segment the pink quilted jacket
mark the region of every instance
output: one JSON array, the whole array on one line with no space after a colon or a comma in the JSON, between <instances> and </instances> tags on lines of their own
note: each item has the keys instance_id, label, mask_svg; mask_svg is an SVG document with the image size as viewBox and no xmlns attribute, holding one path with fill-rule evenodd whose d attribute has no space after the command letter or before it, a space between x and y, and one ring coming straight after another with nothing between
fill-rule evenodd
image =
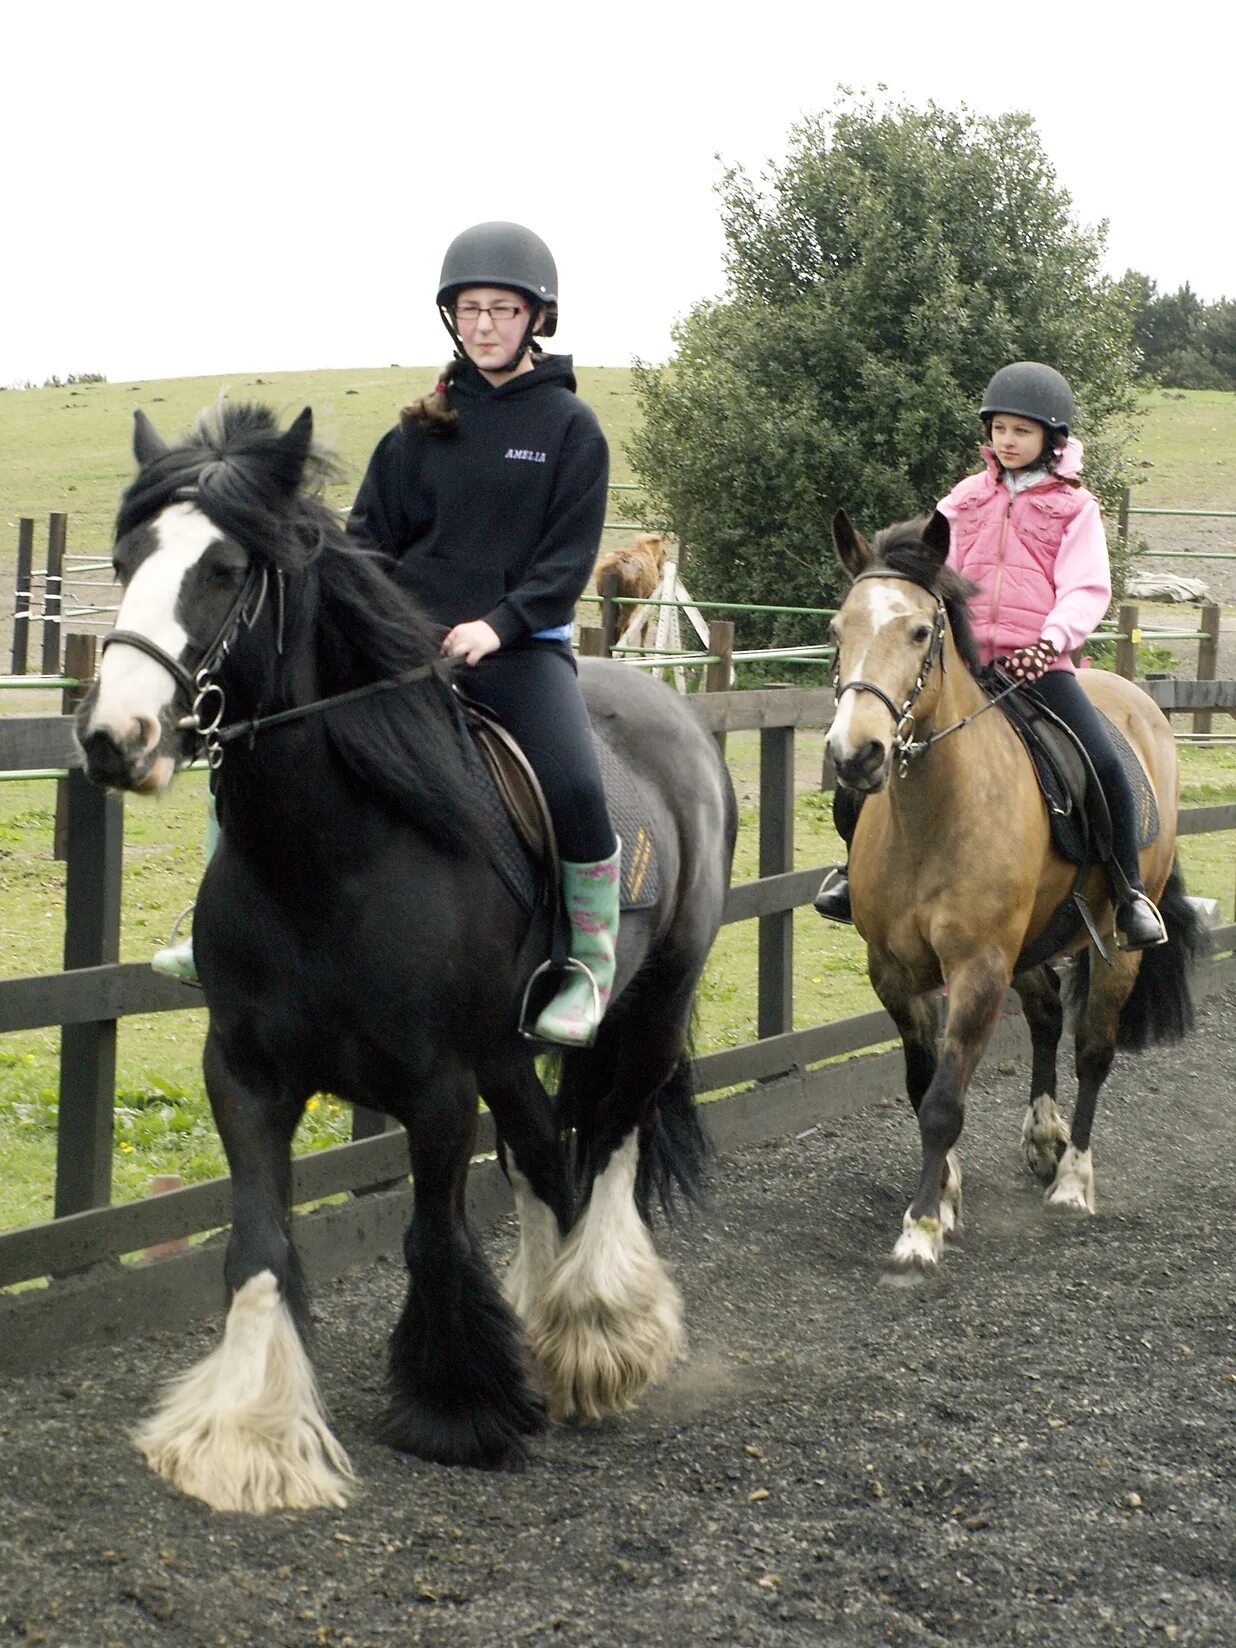
<instances>
[{"instance_id":1,"label":"pink quilted jacket","mask_svg":"<svg viewBox=\"0 0 1236 1648\"><path fill-rule=\"evenodd\" d=\"M1052 669L1073 671L1069 654L1091 635L1107 611L1111 596L1110 565L1099 503L1087 489L1065 483L1081 471L1082 444L1070 436L1054 474L1012 497L1003 481L1001 467L991 447L982 447L985 470L962 480L938 506L952 525L948 564L981 586L970 602L970 614L983 661L1048 638L1061 654Z\"/></svg>"}]
</instances>

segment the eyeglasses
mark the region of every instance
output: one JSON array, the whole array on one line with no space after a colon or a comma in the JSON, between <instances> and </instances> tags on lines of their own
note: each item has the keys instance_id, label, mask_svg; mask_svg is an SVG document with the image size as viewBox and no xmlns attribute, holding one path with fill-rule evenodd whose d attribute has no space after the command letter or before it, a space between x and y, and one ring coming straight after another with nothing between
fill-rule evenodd
<instances>
[{"instance_id":1,"label":"eyeglasses","mask_svg":"<svg viewBox=\"0 0 1236 1648\"><path fill-rule=\"evenodd\" d=\"M509 323L526 310L527 306L507 301L502 301L483 306L471 301L453 305L450 312L458 325L472 325L478 322L482 314L489 314L495 324Z\"/></svg>"}]
</instances>

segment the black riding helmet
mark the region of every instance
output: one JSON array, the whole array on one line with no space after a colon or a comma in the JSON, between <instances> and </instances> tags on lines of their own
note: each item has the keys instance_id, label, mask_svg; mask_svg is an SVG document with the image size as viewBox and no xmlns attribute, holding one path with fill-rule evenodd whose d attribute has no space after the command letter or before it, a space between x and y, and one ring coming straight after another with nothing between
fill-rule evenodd
<instances>
[{"instance_id":1,"label":"black riding helmet","mask_svg":"<svg viewBox=\"0 0 1236 1648\"><path fill-rule=\"evenodd\" d=\"M472 286L509 288L527 296L533 307L524 336L514 356L501 370L513 370L531 345L538 307L544 311L540 334L548 338L555 333L558 315L558 282L555 262L545 242L531 230L512 222L494 221L477 224L456 236L444 256L436 299L444 322L459 354L465 352L450 309L458 292Z\"/></svg>"},{"instance_id":2,"label":"black riding helmet","mask_svg":"<svg viewBox=\"0 0 1236 1648\"><path fill-rule=\"evenodd\" d=\"M1074 419L1074 398L1067 380L1056 370L1040 362L1025 361L1009 364L997 371L989 381L982 400L979 416L985 422L998 413L1027 417L1041 424L1053 434L1067 437Z\"/></svg>"}]
</instances>

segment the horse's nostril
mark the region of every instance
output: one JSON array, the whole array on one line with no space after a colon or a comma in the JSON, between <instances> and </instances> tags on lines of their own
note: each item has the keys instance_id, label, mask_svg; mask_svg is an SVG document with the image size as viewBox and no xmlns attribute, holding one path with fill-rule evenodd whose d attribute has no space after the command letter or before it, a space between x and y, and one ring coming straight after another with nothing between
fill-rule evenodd
<instances>
[{"instance_id":1,"label":"horse's nostril","mask_svg":"<svg viewBox=\"0 0 1236 1648\"><path fill-rule=\"evenodd\" d=\"M857 754L855 764L867 772L873 771L883 764L885 757L885 747L881 741L874 739L867 740Z\"/></svg>"},{"instance_id":2,"label":"horse's nostril","mask_svg":"<svg viewBox=\"0 0 1236 1648\"><path fill-rule=\"evenodd\" d=\"M160 726L157 720L153 720L148 717L138 717L137 724L143 750L148 753L154 750L160 740Z\"/></svg>"}]
</instances>

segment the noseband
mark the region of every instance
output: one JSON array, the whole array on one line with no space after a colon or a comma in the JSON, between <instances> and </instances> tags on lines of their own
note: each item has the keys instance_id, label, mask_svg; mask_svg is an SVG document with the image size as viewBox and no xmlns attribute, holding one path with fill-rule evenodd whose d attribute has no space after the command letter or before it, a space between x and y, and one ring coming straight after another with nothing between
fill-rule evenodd
<instances>
[{"instance_id":1,"label":"noseband","mask_svg":"<svg viewBox=\"0 0 1236 1648\"><path fill-rule=\"evenodd\" d=\"M900 774L904 777L909 760L925 753L934 739L914 740L914 708L924 689L937 658L944 670L943 648L947 625L947 615L943 600L935 591L927 591L935 599L936 611L932 632L913 687L899 709L884 689L875 683L856 678L839 686L839 651L834 679L835 703L848 691L865 691L877 697L889 711L895 725L892 749L900 760ZM899 579L923 587L918 580L892 570L880 569L859 573L854 583L867 579Z\"/></svg>"}]
</instances>

